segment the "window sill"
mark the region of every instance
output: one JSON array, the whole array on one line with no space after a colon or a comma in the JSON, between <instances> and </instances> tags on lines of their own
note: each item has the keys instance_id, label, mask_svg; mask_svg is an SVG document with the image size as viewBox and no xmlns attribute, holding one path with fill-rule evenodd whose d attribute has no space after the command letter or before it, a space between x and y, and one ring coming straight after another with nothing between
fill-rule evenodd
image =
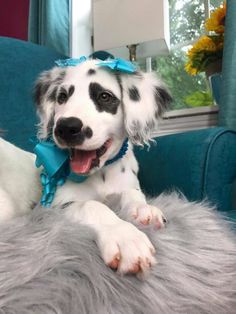
<instances>
[{"instance_id":1,"label":"window sill","mask_svg":"<svg viewBox=\"0 0 236 314\"><path fill-rule=\"evenodd\" d=\"M219 109L218 106L208 106L206 107L201 107L185 109L175 110L165 113L163 117L160 121L158 130L154 132L154 136L161 136L169 134L178 133L192 130L201 129L218 126L218 113Z\"/></svg>"}]
</instances>

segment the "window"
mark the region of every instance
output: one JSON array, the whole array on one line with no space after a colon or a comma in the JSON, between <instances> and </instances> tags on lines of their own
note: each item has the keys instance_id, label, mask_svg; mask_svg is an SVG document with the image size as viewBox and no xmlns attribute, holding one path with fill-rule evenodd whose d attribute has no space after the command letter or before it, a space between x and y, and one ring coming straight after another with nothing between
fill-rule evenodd
<instances>
[{"instance_id":1,"label":"window","mask_svg":"<svg viewBox=\"0 0 236 314\"><path fill-rule=\"evenodd\" d=\"M210 11L216 8L223 3L223 0L169 0L170 30L170 41L171 47L169 55L160 57L152 58L152 70L157 71L169 88L174 99L171 110L165 114L163 119L160 123L158 133L153 134L156 136L215 126L218 124L218 107L214 103L208 82L204 73L201 73L195 76L191 76L185 71L186 53L194 41L205 32L204 27L205 19L210 16Z\"/></svg>"},{"instance_id":2,"label":"window","mask_svg":"<svg viewBox=\"0 0 236 314\"><path fill-rule=\"evenodd\" d=\"M171 50L168 56L153 58L152 63L152 68L157 71L169 87L172 93L174 101L173 105L173 109L193 108L203 106L210 106L214 104L209 87L204 72L195 76L191 76L185 71L184 67L186 60L186 52L197 38L204 33L204 21L209 15L209 11L219 6L222 2L222 0L199 0L169 0L170 16L170 36Z\"/></svg>"}]
</instances>

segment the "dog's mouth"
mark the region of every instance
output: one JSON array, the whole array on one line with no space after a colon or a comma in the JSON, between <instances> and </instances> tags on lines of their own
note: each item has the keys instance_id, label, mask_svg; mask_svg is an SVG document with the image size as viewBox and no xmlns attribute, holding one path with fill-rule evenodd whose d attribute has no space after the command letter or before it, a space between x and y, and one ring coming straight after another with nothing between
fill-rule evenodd
<instances>
[{"instance_id":1,"label":"dog's mouth","mask_svg":"<svg viewBox=\"0 0 236 314\"><path fill-rule=\"evenodd\" d=\"M100 163L100 158L105 154L112 143L112 139L108 139L102 146L97 149L93 150L82 150L74 148L70 148L70 165L71 169L74 173L81 174L85 174L90 172L92 168L99 167Z\"/></svg>"}]
</instances>

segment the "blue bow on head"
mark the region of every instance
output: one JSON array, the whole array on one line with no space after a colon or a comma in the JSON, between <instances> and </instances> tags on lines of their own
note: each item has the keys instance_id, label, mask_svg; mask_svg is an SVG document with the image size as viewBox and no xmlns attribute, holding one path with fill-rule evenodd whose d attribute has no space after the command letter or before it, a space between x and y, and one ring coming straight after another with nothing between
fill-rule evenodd
<instances>
[{"instance_id":1,"label":"blue bow on head","mask_svg":"<svg viewBox=\"0 0 236 314\"><path fill-rule=\"evenodd\" d=\"M55 63L57 65L60 67L75 66L82 63L86 61L88 59L84 56L82 56L78 59L74 58L62 59L56 60Z\"/></svg>"},{"instance_id":2,"label":"blue bow on head","mask_svg":"<svg viewBox=\"0 0 236 314\"><path fill-rule=\"evenodd\" d=\"M115 58L117 59L111 59L99 62L96 65L98 66L107 67L113 70L114 70L131 74L137 71L137 67L131 62L120 58ZM67 59L63 59L55 61L56 64L60 67L75 66L80 64L88 60L85 56L83 56L78 59L71 58Z\"/></svg>"},{"instance_id":3,"label":"blue bow on head","mask_svg":"<svg viewBox=\"0 0 236 314\"><path fill-rule=\"evenodd\" d=\"M113 59L102 61L97 64L99 66L109 67L110 69L127 73L131 73L129 74L136 72L137 70L136 66L131 62L120 58L116 58L118 59Z\"/></svg>"}]
</instances>

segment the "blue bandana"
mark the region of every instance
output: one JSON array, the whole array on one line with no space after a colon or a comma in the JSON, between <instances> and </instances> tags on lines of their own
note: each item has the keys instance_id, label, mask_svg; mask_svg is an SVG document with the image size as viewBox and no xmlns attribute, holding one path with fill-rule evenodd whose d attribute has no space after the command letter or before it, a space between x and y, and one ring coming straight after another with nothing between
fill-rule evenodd
<instances>
[{"instance_id":1,"label":"blue bandana","mask_svg":"<svg viewBox=\"0 0 236 314\"><path fill-rule=\"evenodd\" d=\"M84 175L78 175L72 172L70 168L70 160L69 151L58 148L54 142L50 140L46 141L40 142L35 146L34 151L36 155L36 167L43 166L43 170L40 177L43 190L41 200L41 205L44 207L50 207L51 204L54 198L57 187L62 185L66 182L67 178L74 181L78 183L82 183L86 180L88 176ZM105 162L105 166L109 165L115 162L120 159L126 154L128 147L128 139L126 139L123 144L118 154L111 159Z\"/></svg>"}]
</instances>

